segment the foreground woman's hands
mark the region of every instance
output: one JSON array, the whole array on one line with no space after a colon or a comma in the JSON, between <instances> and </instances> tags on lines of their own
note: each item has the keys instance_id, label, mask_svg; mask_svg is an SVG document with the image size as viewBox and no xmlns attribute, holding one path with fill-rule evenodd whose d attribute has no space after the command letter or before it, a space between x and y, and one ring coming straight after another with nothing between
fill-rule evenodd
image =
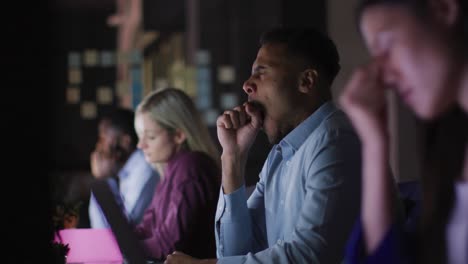
<instances>
[{"instance_id":1,"label":"foreground woman's hands","mask_svg":"<svg viewBox=\"0 0 468 264\"><path fill-rule=\"evenodd\" d=\"M341 106L351 120L359 136L364 144L378 140L386 140L387 130L387 113L386 88L380 75L381 70L377 62L373 62L366 65L362 66L354 71L344 88L339 100Z\"/></svg>"},{"instance_id":2,"label":"foreground woman's hands","mask_svg":"<svg viewBox=\"0 0 468 264\"><path fill-rule=\"evenodd\" d=\"M385 86L380 74L381 74L377 60L367 65L359 68L354 72L346 85L340 98L340 102L344 110L349 117L360 138L362 145L362 153L363 163L362 171L363 175L362 180L361 215L366 252L369 253L374 252L376 250L392 223L394 206L393 199L395 195L393 187L393 179L388 171L389 155L389 145L387 115L387 103L385 95Z\"/></svg>"}]
</instances>

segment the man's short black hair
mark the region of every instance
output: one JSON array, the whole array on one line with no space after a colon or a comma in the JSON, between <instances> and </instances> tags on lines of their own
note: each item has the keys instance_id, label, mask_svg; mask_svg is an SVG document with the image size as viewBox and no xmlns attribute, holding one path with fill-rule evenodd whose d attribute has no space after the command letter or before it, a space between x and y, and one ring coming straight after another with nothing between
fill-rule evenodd
<instances>
[{"instance_id":1,"label":"man's short black hair","mask_svg":"<svg viewBox=\"0 0 468 264\"><path fill-rule=\"evenodd\" d=\"M138 138L134 126L134 122L135 114L133 110L122 108L115 108L106 114L102 116L101 120L107 120L112 128L116 129L122 133L130 136L132 140L132 144L136 145Z\"/></svg>"},{"instance_id":2,"label":"man's short black hair","mask_svg":"<svg viewBox=\"0 0 468 264\"><path fill-rule=\"evenodd\" d=\"M277 27L263 33L260 39L260 45L271 44L285 44L288 52L292 55L301 58L305 60L309 67L313 68L318 71L319 77L323 76L328 86L330 86L340 70L339 58L339 54L333 41L328 36L313 28L291 28Z\"/></svg>"}]
</instances>

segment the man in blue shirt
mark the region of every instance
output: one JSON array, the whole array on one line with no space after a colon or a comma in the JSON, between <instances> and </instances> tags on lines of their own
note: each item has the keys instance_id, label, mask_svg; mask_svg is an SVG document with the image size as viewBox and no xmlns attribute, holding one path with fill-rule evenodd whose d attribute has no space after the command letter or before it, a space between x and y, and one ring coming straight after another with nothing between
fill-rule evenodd
<instances>
[{"instance_id":1,"label":"man in blue shirt","mask_svg":"<svg viewBox=\"0 0 468 264\"><path fill-rule=\"evenodd\" d=\"M359 212L360 197L361 151L360 142L347 118L332 102L331 85L339 70L339 55L333 42L326 36L312 29L287 29L279 28L265 33L260 40L261 45L252 68L252 74L242 87L248 95L248 102L231 110L225 111L217 120L218 137L222 147L222 186L219 198L215 224L218 260L202 260L209 263L340 263L343 258L346 241ZM251 196L247 197L244 181L244 170L249 150L260 130L264 131L273 146L260 174L260 178ZM167 257L167 263L195 263L199 261L176 251Z\"/></svg>"},{"instance_id":2,"label":"man in blue shirt","mask_svg":"<svg viewBox=\"0 0 468 264\"><path fill-rule=\"evenodd\" d=\"M115 199L122 208L125 214L132 223L136 224L140 222L145 210L152 200L156 186L159 180L159 175L145 159L144 155L141 150L136 149L137 137L134 128L134 115L133 111L125 109L115 109L112 113L104 117L100 121L98 131L98 141L95 149L91 155L91 171L94 177L99 179L106 178L115 196ZM109 225L102 211L92 192L88 209L91 228L109 228Z\"/></svg>"}]
</instances>

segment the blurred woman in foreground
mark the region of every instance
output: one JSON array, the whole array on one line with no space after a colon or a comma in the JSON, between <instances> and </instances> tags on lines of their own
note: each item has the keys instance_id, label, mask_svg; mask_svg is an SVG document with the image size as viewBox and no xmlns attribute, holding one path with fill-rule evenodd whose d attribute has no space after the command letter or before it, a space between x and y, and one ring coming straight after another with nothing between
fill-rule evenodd
<instances>
[{"instance_id":1,"label":"blurred woman in foreground","mask_svg":"<svg viewBox=\"0 0 468 264\"><path fill-rule=\"evenodd\" d=\"M468 0L362 0L358 10L359 28L372 57L371 62L355 71L339 100L356 128L363 144L363 188L361 221L354 231L348 246L347 263L468 263L468 157L467 153L468 117ZM419 227L413 235L404 233L395 223L392 195L392 179L385 169L390 143L387 134L385 89L393 89L423 122L427 128L422 160L423 164L422 182L423 190L423 210Z\"/></svg>"}]
</instances>

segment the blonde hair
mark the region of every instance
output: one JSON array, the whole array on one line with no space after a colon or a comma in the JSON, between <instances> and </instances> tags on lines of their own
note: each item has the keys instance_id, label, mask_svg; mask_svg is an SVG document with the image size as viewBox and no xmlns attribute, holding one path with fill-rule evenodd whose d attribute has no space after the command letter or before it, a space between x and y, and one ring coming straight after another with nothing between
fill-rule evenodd
<instances>
[{"instance_id":1,"label":"blonde hair","mask_svg":"<svg viewBox=\"0 0 468 264\"><path fill-rule=\"evenodd\" d=\"M220 155L210 135L207 127L201 118L200 114L189 96L180 89L169 88L154 91L147 95L138 106L136 110L136 114L148 113L152 120L156 122L162 127L172 133L178 129L185 134L186 139L183 145L187 150L203 152L212 158L219 165Z\"/></svg>"}]
</instances>

